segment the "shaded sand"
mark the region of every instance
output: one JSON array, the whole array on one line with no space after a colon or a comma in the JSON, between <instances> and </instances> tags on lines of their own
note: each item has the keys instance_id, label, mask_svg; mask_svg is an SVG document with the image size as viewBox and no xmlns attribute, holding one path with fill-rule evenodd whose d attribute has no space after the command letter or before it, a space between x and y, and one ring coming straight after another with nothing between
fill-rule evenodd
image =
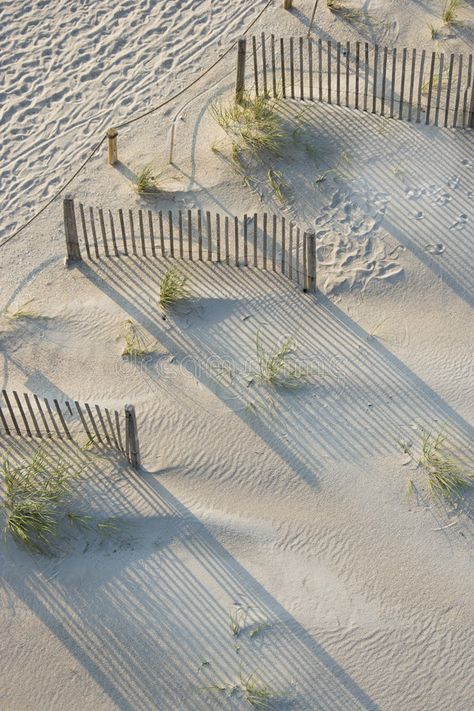
<instances>
[{"instance_id":1,"label":"shaded sand","mask_svg":"<svg viewBox=\"0 0 474 711\"><path fill-rule=\"evenodd\" d=\"M473 460L472 236L474 181L471 133L405 124L334 107L285 103L279 107L289 138L272 167L283 172L290 190L283 206L265 185L251 193L210 144L224 137L206 113L211 101L233 89L232 61L187 101L120 134L118 166L110 168L102 151L72 186L73 194L86 205L157 210L199 208L240 215L273 210L317 232L318 295L304 295L280 275L206 264L179 264L188 279L192 297L163 320L157 305L158 286L167 262L128 258L65 269L61 203L54 204L35 224L2 250L2 305L12 311L30 299L41 318L0 322L2 387L118 406L129 400L137 409L144 471L134 475L120 462L61 445L66 456L88 462L94 473L80 488L81 501L96 521L117 517L119 530L107 538L91 531L71 533L57 558L31 558L8 541L0 549L2 578L0 622L1 709L197 710L250 708L239 685L253 671L274 692L273 708L315 711L436 711L447 708L470 711L474 690L472 677L473 501L471 492L453 508L433 505L422 474L399 448L398 439L418 453L423 428L442 432L470 468ZM257 333L269 350L293 336L293 357L308 375L300 388L287 391L257 384L255 376ZM168 128L176 114L178 127L174 166L165 169L159 195L138 198L129 181L143 164L166 168ZM123 360L119 335L124 319L132 318L146 331L154 352L142 360ZM397 13L396 41L409 43L432 11L416 3L397 3L416 14ZM295 30L305 18L276 9L259 29ZM197 2L185 7L191 28L200 20ZM229 608L241 623L237 639L228 627ZM343 26L325 12L322 28ZM416 495L407 501L406 484L413 481ZM381 13L392 3L366 4ZM223 14L209 32L227 26ZM16 443L10 457L29 449ZM300 3L307 17L313 3ZM169 22L180 22L168 9Z\"/></svg>"}]
</instances>

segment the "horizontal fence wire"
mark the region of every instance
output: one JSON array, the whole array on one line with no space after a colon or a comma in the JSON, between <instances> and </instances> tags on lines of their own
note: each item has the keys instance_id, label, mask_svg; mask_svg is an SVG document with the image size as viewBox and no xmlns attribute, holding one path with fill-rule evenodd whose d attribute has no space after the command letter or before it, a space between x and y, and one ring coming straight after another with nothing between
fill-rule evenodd
<instances>
[{"instance_id":1,"label":"horizontal fence wire","mask_svg":"<svg viewBox=\"0 0 474 711\"><path fill-rule=\"evenodd\" d=\"M251 38L252 51L247 50L251 79L246 89L260 95L320 102L353 108L387 117L445 127L474 128L474 74L472 53L467 56L415 49L394 49L362 42L346 43L303 37L277 37L263 33L258 39L261 48L257 51L257 38Z\"/></svg>"},{"instance_id":2,"label":"horizontal fence wire","mask_svg":"<svg viewBox=\"0 0 474 711\"><path fill-rule=\"evenodd\" d=\"M306 234L292 221L280 216L265 213L261 214L244 215L243 219L199 210L173 211L160 211L123 209L113 210L87 206L79 203L75 208L77 214L78 238L82 257L93 261L112 258L136 257L159 258L176 258L192 261L219 263L241 267L250 267L281 273L293 282L305 286L303 256Z\"/></svg>"},{"instance_id":3,"label":"horizontal fence wire","mask_svg":"<svg viewBox=\"0 0 474 711\"><path fill-rule=\"evenodd\" d=\"M0 434L32 439L57 438L65 440L72 440L76 437L86 435L88 441L119 451L122 455L127 456L123 445L125 438L124 419L120 412L95 404L64 401L60 403L57 399L49 399L36 394L2 390L0 405Z\"/></svg>"}]
</instances>

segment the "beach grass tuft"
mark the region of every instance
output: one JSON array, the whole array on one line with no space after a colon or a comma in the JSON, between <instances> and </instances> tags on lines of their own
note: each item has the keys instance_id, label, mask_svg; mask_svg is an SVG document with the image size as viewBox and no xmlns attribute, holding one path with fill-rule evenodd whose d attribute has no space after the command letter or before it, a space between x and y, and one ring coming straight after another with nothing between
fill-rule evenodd
<instances>
[{"instance_id":1,"label":"beach grass tuft","mask_svg":"<svg viewBox=\"0 0 474 711\"><path fill-rule=\"evenodd\" d=\"M139 195L144 195L153 193L158 191L159 187L158 182L158 176L155 175L151 166L146 166L136 175L135 184L135 188Z\"/></svg>"},{"instance_id":2,"label":"beach grass tuft","mask_svg":"<svg viewBox=\"0 0 474 711\"><path fill-rule=\"evenodd\" d=\"M186 298L189 296L189 292L186 286L186 277L175 267L170 267L165 273L160 282L159 301L160 306L165 310L177 302Z\"/></svg>"},{"instance_id":3,"label":"beach grass tuft","mask_svg":"<svg viewBox=\"0 0 474 711\"><path fill-rule=\"evenodd\" d=\"M442 15L443 22L447 25L450 26L456 23L458 18L458 11L460 3L460 0L446 0L443 8Z\"/></svg>"},{"instance_id":4,"label":"beach grass tuft","mask_svg":"<svg viewBox=\"0 0 474 711\"><path fill-rule=\"evenodd\" d=\"M294 345L294 341L292 337L285 339L279 347L271 351L266 350L262 344L260 334L261 333L257 333L256 340L256 345L258 369L256 376L257 382L277 386L288 388L293 388L298 386L304 378L304 372L298 365L290 360Z\"/></svg>"},{"instance_id":5,"label":"beach grass tuft","mask_svg":"<svg viewBox=\"0 0 474 711\"><path fill-rule=\"evenodd\" d=\"M43 447L40 447L31 458L18 465L13 465L7 455L3 460L2 469L5 491L2 507L6 513L5 532L10 534L15 541L31 552L42 553L51 553L54 540L58 533L58 526L63 515L62 508L70 499L73 492L73 485L83 470L62 460L59 456L47 455ZM70 521L77 524L78 520L73 520L69 514Z\"/></svg>"},{"instance_id":6,"label":"beach grass tuft","mask_svg":"<svg viewBox=\"0 0 474 711\"><path fill-rule=\"evenodd\" d=\"M432 498L452 503L461 495L464 490L474 485L474 474L466 471L456 456L450 450L446 443L445 437L440 433L434 435L429 432L424 432L422 439L422 451L417 463L428 476L428 488Z\"/></svg>"},{"instance_id":7,"label":"beach grass tuft","mask_svg":"<svg viewBox=\"0 0 474 711\"><path fill-rule=\"evenodd\" d=\"M124 340L124 347L122 351L122 357L142 357L152 352L153 349L146 333L140 326L131 319L126 319L122 325L119 337Z\"/></svg>"}]
</instances>

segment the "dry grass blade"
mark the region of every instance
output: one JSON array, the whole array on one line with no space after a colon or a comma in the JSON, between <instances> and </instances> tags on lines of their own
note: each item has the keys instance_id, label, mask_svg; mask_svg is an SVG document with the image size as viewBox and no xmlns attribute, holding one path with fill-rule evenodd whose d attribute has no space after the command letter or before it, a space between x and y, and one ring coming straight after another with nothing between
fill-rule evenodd
<instances>
[{"instance_id":1,"label":"dry grass blade","mask_svg":"<svg viewBox=\"0 0 474 711\"><path fill-rule=\"evenodd\" d=\"M247 703L254 708L261 709L270 709L271 701L275 695L266 685L256 680L255 673L251 673L248 677L244 678L241 673L241 684Z\"/></svg>"},{"instance_id":2,"label":"dry grass blade","mask_svg":"<svg viewBox=\"0 0 474 711\"><path fill-rule=\"evenodd\" d=\"M456 23L457 19L457 14L460 4L460 0L447 0L443 8L442 16L443 22L447 25L452 25Z\"/></svg>"},{"instance_id":3,"label":"dry grass blade","mask_svg":"<svg viewBox=\"0 0 474 711\"><path fill-rule=\"evenodd\" d=\"M33 310L28 307L36 300L34 299L30 299L30 300L21 305L16 311L10 313L6 308L4 311L4 313L7 319L12 320L16 320L38 318L39 314Z\"/></svg>"},{"instance_id":4,"label":"dry grass blade","mask_svg":"<svg viewBox=\"0 0 474 711\"><path fill-rule=\"evenodd\" d=\"M177 302L186 298L189 296L189 292L186 286L186 277L179 272L179 270L174 267L170 267L163 276L160 282L160 288L159 303L162 308L165 309Z\"/></svg>"}]
</instances>

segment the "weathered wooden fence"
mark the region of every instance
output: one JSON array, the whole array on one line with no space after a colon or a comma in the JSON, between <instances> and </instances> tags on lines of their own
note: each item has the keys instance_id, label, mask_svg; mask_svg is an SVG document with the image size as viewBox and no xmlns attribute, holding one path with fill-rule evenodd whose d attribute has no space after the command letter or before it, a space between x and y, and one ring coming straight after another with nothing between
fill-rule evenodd
<instances>
[{"instance_id":1,"label":"weathered wooden fence","mask_svg":"<svg viewBox=\"0 0 474 711\"><path fill-rule=\"evenodd\" d=\"M0 406L0 432L8 437L13 436L24 438L56 438L70 440L85 434L89 440L120 452L135 469L139 466L139 449L135 411L132 405L125 406L123 415L116 410L111 412L108 408L97 405L81 404L76 401L59 403L57 399L49 400L36 394L20 394L16 391L8 392L2 389L2 402Z\"/></svg>"},{"instance_id":2,"label":"weathered wooden fence","mask_svg":"<svg viewBox=\"0 0 474 711\"><path fill-rule=\"evenodd\" d=\"M240 101L245 91L277 97L321 102L349 107L384 116L447 127L474 128L474 78L472 53L467 56L411 49L391 49L358 42L352 44L301 37L269 37L262 33L261 37L250 37L250 52L247 38L239 40L237 63L236 98Z\"/></svg>"},{"instance_id":3,"label":"weathered wooden fence","mask_svg":"<svg viewBox=\"0 0 474 711\"><path fill-rule=\"evenodd\" d=\"M132 257L136 256L150 258L172 258L257 268L280 273L310 292L316 291L316 249L314 232L304 232L290 220L274 215L244 215L243 219L197 210L156 212L140 210L106 210L77 204L69 195L64 200L64 220L68 262L80 261L84 256L89 260Z\"/></svg>"}]
</instances>

